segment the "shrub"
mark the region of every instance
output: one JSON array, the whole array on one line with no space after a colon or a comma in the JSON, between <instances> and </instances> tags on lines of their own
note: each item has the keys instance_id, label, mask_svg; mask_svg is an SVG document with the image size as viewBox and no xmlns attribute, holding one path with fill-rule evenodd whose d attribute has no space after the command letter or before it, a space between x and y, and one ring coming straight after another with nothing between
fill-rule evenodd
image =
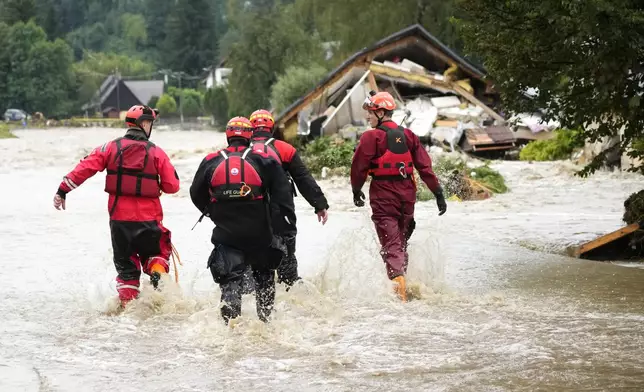
<instances>
[{"instance_id":1,"label":"shrub","mask_svg":"<svg viewBox=\"0 0 644 392\"><path fill-rule=\"evenodd\" d=\"M171 95L167 94L162 94L157 103L157 107L159 110L161 116L166 115L172 115L176 113L177 108L177 104L175 100Z\"/></svg>"},{"instance_id":2,"label":"shrub","mask_svg":"<svg viewBox=\"0 0 644 392\"><path fill-rule=\"evenodd\" d=\"M12 133L11 133L9 125L1 123L0 124L0 139L15 138L17 137Z\"/></svg>"},{"instance_id":3,"label":"shrub","mask_svg":"<svg viewBox=\"0 0 644 392\"><path fill-rule=\"evenodd\" d=\"M644 190L631 194L628 198L624 203L625 211L623 217L623 221L628 224L638 223L644 221Z\"/></svg>"},{"instance_id":4,"label":"shrub","mask_svg":"<svg viewBox=\"0 0 644 392\"><path fill-rule=\"evenodd\" d=\"M321 173L323 167L327 167L330 169L335 169L343 167L350 168L355 146L355 142L331 137L320 137L308 144L303 151L303 158L307 166L312 173L317 174Z\"/></svg>"},{"instance_id":5,"label":"shrub","mask_svg":"<svg viewBox=\"0 0 644 392\"><path fill-rule=\"evenodd\" d=\"M569 158L575 148L583 147L583 140L579 131L572 131L563 129L555 131L555 138L548 140L533 141L529 143L520 151L520 160L545 161L561 160Z\"/></svg>"}]
</instances>

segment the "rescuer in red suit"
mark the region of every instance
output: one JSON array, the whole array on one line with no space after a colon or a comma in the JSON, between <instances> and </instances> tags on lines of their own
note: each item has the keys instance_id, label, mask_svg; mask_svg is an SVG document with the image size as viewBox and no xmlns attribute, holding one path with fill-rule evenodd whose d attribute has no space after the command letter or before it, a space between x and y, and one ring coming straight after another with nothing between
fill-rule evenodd
<instances>
[{"instance_id":1,"label":"rescuer in red suit","mask_svg":"<svg viewBox=\"0 0 644 392\"><path fill-rule=\"evenodd\" d=\"M253 129L249 120L242 117L234 117L227 123L226 131L229 147L206 156L199 166L190 189L190 194L194 205L215 224L211 238L214 248L208 260L208 266L215 282L219 284L221 291L221 315L226 323L240 315L245 272L250 266L254 280L258 318L266 323L272 311L275 295L275 271L286 253L286 247L281 241L272 219L279 219L285 223L282 227L288 228L290 222L294 222L294 209L287 178L278 162L264 154L249 149Z\"/></svg>"},{"instance_id":2,"label":"rescuer in red suit","mask_svg":"<svg viewBox=\"0 0 644 392\"><path fill-rule=\"evenodd\" d=\"M296 195L295 190L295 185L317 215L319 220L323 225L327 222L329 205L325 196L318 184L312 176L295 148L287 142L275 139L273 133L275 123L271 113L266 110L260 109L251 114L250 121L254 128L254 132L251 141L251 145L254 151L260 152L268 155L280 163L291 182L292 197ZM278 282L285 283L287 287L292 286L299 279L297 259L295 255L296 247L296 222L294 221L285 228L281 228L281 237L287 248L287 255L277 270ZM281 225L286 223L278 220L274 224Z\"/></svg>"},{"instance_id":3,"label":"rescuer in red suit","mask_svg":"<svg viewBox=\"0 0 644 392\"><path fill-rule=\"evenodd\" d=\"M432 169L431 159L418 138L411 130L400 127L390 118L396 105L392 95L386 92L375 93L371 92L363 104L363 109L367 111L367 119L373 128L365 132L360 138L353 158L351 170L351 181L354 203L358 207L364 206L365 196L361 189L366 181L368 174L372 176L369 192L372 217L381 246L381 254L385 263L388 277L394 281L396 292L402 301L407 301L405 276L408 262L407 241L415 225L414 218L414 208L416 200L416 186L412 170L417 170L422 180L435 195L440 215L446 212L447 207L443 192L438 180Z\"/></svg>"},{"instance_id":4,"label":"rescuer in red suit","mask_svg":"<svg viewBox=\"0 0 644 392\"><path fill-rule=\"evenodd\" d=\"M161 275L169 272L169 258L172 251L171 232L162 225L163 213L160 197L162 193L172 194L178 192L180 185L179 177L165 152L149 140L153 124L158 114L157 111L146 106L136 105L128 110L125 121L128 127L124 136L108 142L96 148L87 156L70 172L63 179L54 198L54 208L66 210L66 200L67 194L81 185L88 179L100 171L107 170L105 192L109 193L108 206L114 262L117 272L117 289L122 307L138 296L141 271L150 276L153 286L157 288Z\"/></svg>"}]
</instances>

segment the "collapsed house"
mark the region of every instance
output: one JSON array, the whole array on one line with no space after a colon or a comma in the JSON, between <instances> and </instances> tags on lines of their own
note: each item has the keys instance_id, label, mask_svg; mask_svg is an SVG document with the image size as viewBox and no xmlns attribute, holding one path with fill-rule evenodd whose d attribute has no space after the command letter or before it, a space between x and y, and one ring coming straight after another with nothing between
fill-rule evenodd
<instances>
[{"instance_id":1,"label":"collapsed house","mask_svg":"<svg viewBox=\"0 0 644 392\"><path fill-rule=\"evenodd\" d=\"M495 151L501 152L514 149L517 145L541 138L538 133L550 128L530 129L530 116L524 116L524 124L511 128L500 112L500 95L494 91L491 81L486 80L484 71L451 50L419 25L413 25L390 36L355 54L326 76L320 83L277 116L276 124L288 140L298 136L319 137L339 133L346 138L356 138L368 127L362 105L370 90L390 92L397 101L397 107L392 120L409 128L424 141L454 150L458 148L466 152Z\"/></svg>"}]
</instances>

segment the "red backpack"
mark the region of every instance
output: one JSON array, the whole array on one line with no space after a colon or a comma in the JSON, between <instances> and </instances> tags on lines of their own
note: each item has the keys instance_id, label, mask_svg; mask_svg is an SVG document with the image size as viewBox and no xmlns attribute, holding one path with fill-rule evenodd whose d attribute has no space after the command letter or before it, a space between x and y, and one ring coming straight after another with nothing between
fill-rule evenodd
<instances>
[{"instance_id":1,"label":"red backpack","mask_svg":"<svg viewBox=\"0 0 644 392\"><path fill-rule=\"evenodd\" d=\"M282 165L282 159L280 154L278 150L273 143L275 140L274 138L270 138L266 140L253 140L250 146L251 149L256 152L267 155L272 158L277 160Z\"/></svg>"},{"instance_id":2,"label":"red backpack","mask_svg":"<svg viewBox=\"0 0 644 392\"><path fill-rule=\"evenodd\" d=\"M246 158L252 150L249 147L241 151L233 151L221 150L220 154L224 159L219 162L212 175L210 185L210 190L211 200L213 203L227 201L244 200L242 201L261 200L264 198L264 193L263 182L258 170Z\"/></svg>"}]
</instances>

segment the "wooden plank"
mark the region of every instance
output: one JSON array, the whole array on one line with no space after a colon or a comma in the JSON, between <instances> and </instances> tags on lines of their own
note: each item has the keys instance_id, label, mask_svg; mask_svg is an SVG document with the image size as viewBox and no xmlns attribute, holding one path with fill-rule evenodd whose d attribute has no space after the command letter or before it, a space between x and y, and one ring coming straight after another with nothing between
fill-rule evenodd
<instances>
[{"instance_id":1,"label":"wooden plank","mask_svg":"<svg viewBox=\"0 0 644 392\"><path fill-rule=\"evenodd\" d=\"M616 240L620 238L630 234L640 229L640 223L635 223L600 237L596 239L586 243L576 249L573 253L574 257L579 257L583 254Z\"/></svg>"},{"instance_id":2,"label":"wooden plank","mask_svg":"<svg viewBox=\"0 0 644 392\"><path fill-rule=\"evenodd\" d=\"M401 95L393 82L394 81L390 81L390 85L395 94L397 100L398 99L402 104L403 105L405 105L405 103Z\"/></svg>"},{"instance_id":3,"label":"wooden plank","mask_svg":"<svg viewBox=\"0 0 644 392\"><path fill-rule=\"evenodd\" d=\"M475 105L480 107L493 118L503 124L505 123L505 119L478 99L456 83L450 83L455 91L469 101Z\"/></svg>"},{"instance_id":4,"label":"wooden plank","mask_svg":"<svg viewBox=\"0 0 644 392\"><path fill-rule=\"evenodd\" d=\"M357 88L362 87L362 84L366 78L370 76L373 77L372 71L367 70L349 91L340 103L335 109L327 118L322 125L323 130L335 116L338 112L344 105L346 101L350 99L350 98L353 93Z\"/></svg>"},{"instance_id":5,"label":"wooden plank","mask_svg":"<svg viewBox=\"0 0 644 392\"><path fill-rule=\"evenodd\" d=\"M484 147L480 147L477 145L473 145L472 147L472 151L478 152L479 151L487 151L513 149L515 146L514 142L510 144L498 145L494 146Z\"/></svg>"}]
</instances>

